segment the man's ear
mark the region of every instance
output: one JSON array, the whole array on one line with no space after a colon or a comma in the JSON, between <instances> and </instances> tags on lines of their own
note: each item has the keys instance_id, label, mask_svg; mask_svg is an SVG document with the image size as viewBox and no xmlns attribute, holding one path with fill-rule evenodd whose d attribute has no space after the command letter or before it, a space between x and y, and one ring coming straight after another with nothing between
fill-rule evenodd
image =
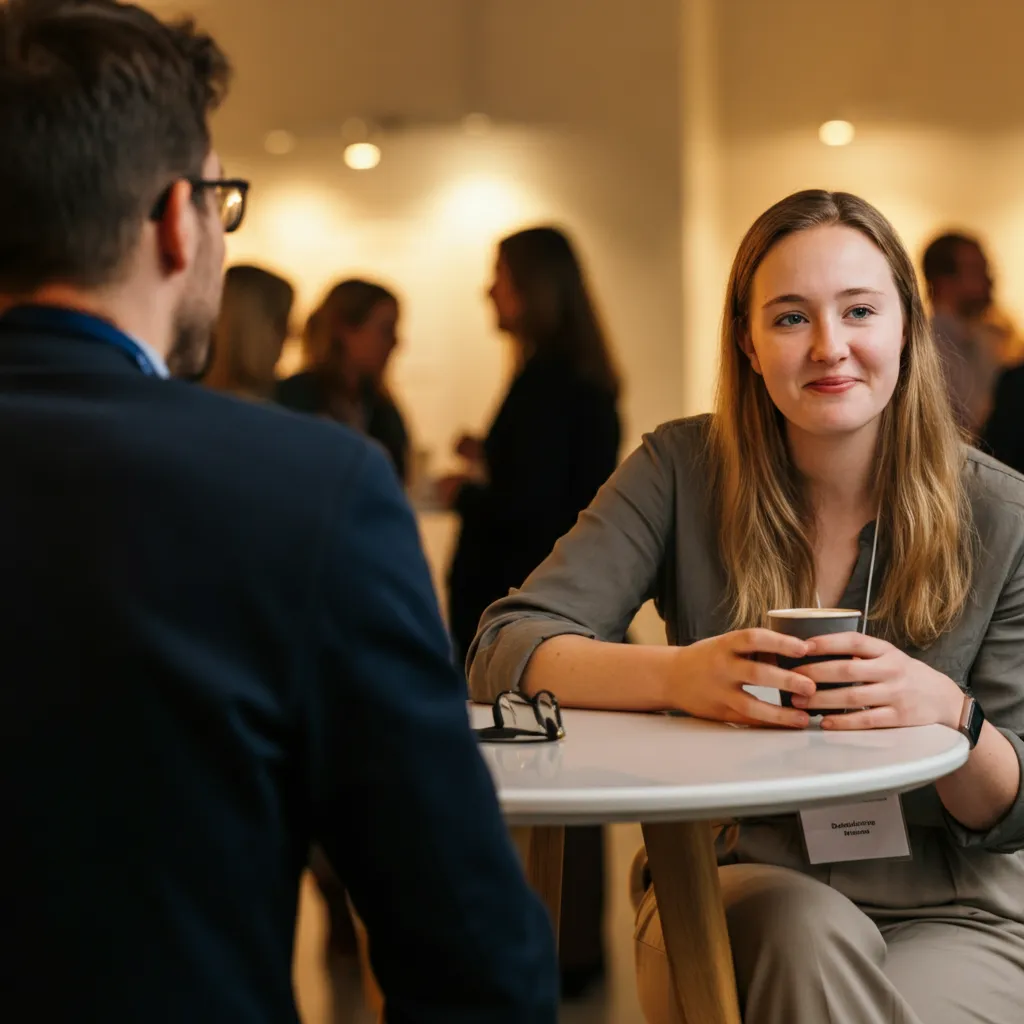
<instances>
[{"instance_id":1,"label":"man's ear","mask_svg":"<svg viewBox=\"0 0 1024 1024\"><path fill-rule=\"evenodd\" d=\"M186 269L194 259L196 246L196 211L192 201L192 186L186 180L179 180L171 187L162 217L157 223L157 235L163 264L169 274L179 273Z\"/></svg>"},{"instance_id":2,"label":"man's ear","mask_svg":"<svg viewBox=\"0 0 1024 1024\"><path fill-rule=\"evenodd\" d=\"M739 346L750 361L753 369L758 375L762 375L762 371L760 365L752 340L748 325L745 323L740 326L739 335Z\"/></svg>"}]
</instances>

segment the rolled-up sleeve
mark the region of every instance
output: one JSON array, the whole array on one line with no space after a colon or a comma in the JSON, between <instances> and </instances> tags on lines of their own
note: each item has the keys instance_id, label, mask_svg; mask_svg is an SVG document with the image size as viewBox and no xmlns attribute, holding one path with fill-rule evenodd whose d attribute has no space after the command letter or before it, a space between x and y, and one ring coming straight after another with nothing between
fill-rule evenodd
<instances>
[{"instance_id":1,"label":"rolled-up sleeve","mask_svg":"<svg viewBox=\"0 0 1024 1024\"><path fill-rule=\"evenodd\" d=\"M1018 551L1011 565L968 681L971 692L980 703L989 721L998 728L1012 745L1021 763L1024 778L1024 551ZM1014 853L1024 848L1024 786L1021 786L1010 810L998 824L987 832L975 832L966 828L948 813L944 812L947 827L957 845L964 847L981 847L991 852Z\"/></svg>"},{"instance_id":2,"label":"rolled-up sleeve","mask_svg":"<svg viewBox=\"0 0 1024 1024\"><path fill-rule=\"evenodd\" d=\"M674 518L674 478L671 456L662 449L660 431L645 437L643 445L624 462L581 516L573 530L559 541L552 553L521 587L489 607L467 657L467 674L474 699L490 702L502 690L517 688L531 656L542 643L558 635L574 634L610 642L621 642L639 607L655 595Z\"/></svg>"}]
</instances>

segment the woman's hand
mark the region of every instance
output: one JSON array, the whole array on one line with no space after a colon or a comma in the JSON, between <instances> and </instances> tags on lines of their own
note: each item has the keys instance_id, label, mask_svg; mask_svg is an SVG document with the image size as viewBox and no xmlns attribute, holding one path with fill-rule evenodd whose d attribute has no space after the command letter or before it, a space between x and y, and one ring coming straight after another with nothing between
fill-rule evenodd
<instances>
[{"instance_id":1,"label":"woman's hand","mask_svg":"<svg viewBox=\"0 0 1024 1024\"><path fill-rule=\"evenodd\" d=\"M802 640L765 629L748 629L732 632L678 649L677 667L670 682L669 700L672 706L696 717L733 723L774 725L800 729L809 725L809 716L805 711L766 703L746 692L742 687L749 685L778 689L809 697L815 693L815 685L806 676L782 669L772 662L775 656L798 658L808 656L809 644Z\"/></svg>"},{"instance_id":2,"label":"woman's hand","mask_svg":"<svg viewBox=\"0 0 1024 1024\"><path fill-rule=\"evenodd\" d=\"M850 730L941 724L957 729L963 704L963 692L951 679L920 661L914 659L886 641L858 633L845 633L818 637L809 642L813 656L833 657L839 660L803 666L795 671L817 683L857 683L862 684L819 692L809 698L794 697L793 704L812 713L819 709L860 709L842 715L826 716L822 723L825 729Z\"/></svg>"}]
</instances>

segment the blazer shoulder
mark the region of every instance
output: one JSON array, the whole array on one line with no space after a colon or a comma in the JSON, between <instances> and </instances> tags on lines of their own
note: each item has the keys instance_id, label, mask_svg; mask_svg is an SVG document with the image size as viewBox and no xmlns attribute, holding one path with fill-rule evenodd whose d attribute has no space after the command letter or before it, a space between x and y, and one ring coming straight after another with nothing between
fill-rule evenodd
<instances>
[{"instance_id":1,"label":"blazer shoulder","mask_svg":"<svg viewBox=\"0 0 1024 1024\"><path fill-rule=\"evenodd\" d=\"M379 446L343 424L300 413L271 403L260 403L209 391L195 386L173 383L168 386L180 389L188 410L187 420L201 437L195 441L198 451L212 455L218 451L238 467L257 474L294 480L303 475L314 478L351 468L377 452ZM181 420L181 411L167 411L175 423Z\"/></svg>"}]
</instances>

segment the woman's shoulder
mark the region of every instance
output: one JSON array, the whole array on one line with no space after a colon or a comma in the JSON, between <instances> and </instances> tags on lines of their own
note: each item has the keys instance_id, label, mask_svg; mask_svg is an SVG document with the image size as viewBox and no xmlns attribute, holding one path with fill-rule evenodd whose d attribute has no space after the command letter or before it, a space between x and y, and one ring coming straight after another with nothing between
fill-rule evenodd
<instances>
[{"instance_id":1,"label":"woman's shoulder","mask_svg":"<svg viewBox=\"0 0 1024 1024\"><path fill-rule=\"evenodd\" d=\"M975 528L979 535L983 549L1005 565L1007 559L1012 560L1024 552L1024 476L1003 464L991 456L975 449L969 449L965 459L964 477L972 509Z\"/></svg>"},{"instance_id":2,"label":"woman's shoulder","mask_svg":"<svg viewBox=\"0 0 1024 1024\"><path fill-rule=\"evenodd\" d=\"M707 492L712 476L708 471L708 442L711 419L710 415L700 415L667 422L644 434L641 444L623 464L622 471L626 480L660 481L656 486L660 488L682 485L682 492L694 498Z\"/></svg>"},{"instance_id":3,"label":"woman's shoulder","mask_svg":"<svg viewBox=\"0 0 1024 1024\"><path fill-rule=\"evenodd\" d=\"M645 444L650 445L665 457L689 463L698 458L702 459L706 456L713 418L712 414L700 414L663 423L644 437Z\"/></svg>"},{"instance_id":4,"label":"woman's shoulder","mask_svg":"<svg viewBox=\"0 0 1024 1024\"><path fill-rule=\"evenodd\" d=\"M1017 514L1024 513L1024 475L1012 469L986 453L974 448L967 448L964 473L967 488L973 502L996 508L1014 509Z\"/></svg>"}]
</instances>

